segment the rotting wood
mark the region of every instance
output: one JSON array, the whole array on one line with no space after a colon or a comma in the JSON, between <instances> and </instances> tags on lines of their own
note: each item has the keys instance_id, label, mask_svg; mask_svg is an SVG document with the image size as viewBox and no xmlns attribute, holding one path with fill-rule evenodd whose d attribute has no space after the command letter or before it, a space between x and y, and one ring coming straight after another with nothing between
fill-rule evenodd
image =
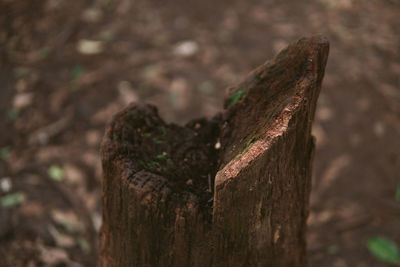
<instances>
[{"instance_id":1,"label":"rotting wood","mask_svg":"<svg viewBox=\"0 0 400 267\"><path fill-rule=\"evenodd\" d=\"M286 48L273 60L269 61L255 70L241 84L231 89L225 103L225 111L209 120L203 119L195 120L182 127L172 124L166 124L159 116L155 107L148 105L131 105L117 114L107 128L102 144L103 184L103 221L100 244L100 266L306 266L305 234L309 195L311 186L311 166L314 147L311 127L329 50L328 42L324 37L317 36L302 39Z\"/></svg>"}]
</instances>

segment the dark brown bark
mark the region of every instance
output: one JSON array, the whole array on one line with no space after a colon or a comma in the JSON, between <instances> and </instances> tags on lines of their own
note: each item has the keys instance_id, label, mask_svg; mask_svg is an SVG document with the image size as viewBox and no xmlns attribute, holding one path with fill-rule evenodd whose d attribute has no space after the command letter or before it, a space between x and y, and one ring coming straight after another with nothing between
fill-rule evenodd
<instances>
[{"instance_id":1,"label":"dark brown bark","mask_svg":"<svg viewBox=\"0 0 400 267\"><path fill-rule=\"evenodd\" d=\"M328 55L329 46L327 40L321 37L304 38L285 49L273 60L253 71L245 81L230 91L225 103L225 111L211 120L199 119L181 127L163 122L159 117L155 108L151 106L132 105L117 114L107 128L102 144L103 182L103 224L101 236L100 266L306 266L305 234L311 178L311 166L314 144L311 134L311 125Z\"/></svg>"}]
</instances>

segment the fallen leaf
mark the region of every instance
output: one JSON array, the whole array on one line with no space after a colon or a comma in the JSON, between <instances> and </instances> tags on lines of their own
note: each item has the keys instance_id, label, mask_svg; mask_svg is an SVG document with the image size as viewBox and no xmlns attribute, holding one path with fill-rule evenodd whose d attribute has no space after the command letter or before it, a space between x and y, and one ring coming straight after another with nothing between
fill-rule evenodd
<instances>
[{"instance_id":1,"label":"fallen leaf","mask_svg":"<svg viewBox=\"0 0 400 267\"><path fill-rule=\"evenodd\" d=\"M83 232L84 228L84 226L79 220L77 216L73 213L68 211L56 210L52 210L51 215L52 219L58 224L63 226L68 232L73 233L79 232Z\"/></svg>"},{"instance_id":2,"label":"fallen leaf","mask_svg":"<svg viewBox=\"0 0 400 267\"><path fill-rule=\"evenodd\" d=\"M4 177L0 179L0 187L1 191L6 193L10 191L11 191L12 187L12 183L10 178L8 177Z\"/></svg>"},{"instance_id":3,"label":"fallen leaf","mask_svg":"<svg viewBox=\"0 0 400 267\"><path fill-rule=\"evenodd\" d=\"M39 246L40 252L40 256L42 261L49 266L54 266L57 264L61 264L70 261L69 257L66 251L62 249L58 248L54 248L42 246Z\"/></svg>"},{"instance_id":4,"label":"fallen leaf","mask_svg":"<svg viewBox=\"0 0 400 267\"><path fill-rule=\"evenodd\" d=\"M100 213L96 212L95 211L92 215L92 219L94 227L95 228L97 232L99 232L102 224L102 215Z\"/></svg>"},{"instance_id":5,"label":"fallen leaf","mask_svg":"<svg viewBox=\"0 0 400 267\"><path fill-rule=\"evenodd\" d=\"M18 110L18 111L23 109L27 107L32 103L33 97L34 96L33 93L19 93L15 95L13 101L13 105L14 109Z\"/></svg>"},{"instance_id":6,"label":"fallen leaf","mask_svg":"<svg viewBox=\"0 0 400 267\"><path fill-rule=\"evenodd\" d=\"M383 122L379 121L377 122L375 122L373 126L373 131L377 137L380 137L384 135L385 131L385 126Z\"/></svg>"},{"instance_id":7,"label":"fallen leaf","mask_svg":"<svg viewBox=\"0 0 400 267\"><path fill-rule=\"evenodd\" d=\"M118 90L120 94L120 98L123 103L128 104L132 102L136 102L139 100L139 96L137 94L134 90L130 82L128 81L120 81L118 84Z\"/></svg>"},{"instance_id":8,"label":"fallen leaf","mask_svg":"<svg viewBox=\"0 0 400 267\"><path fill-rule=\"evenodd\" d=\"M76 242L74 238L68 235L62 233L57 230L53 225L49 225L48 229L51 235L55 241L57 245L58 246L67 248L75 246Z\"/></svg>"},{"instance_id":9,"label":"fallen leaf","mask_svg":"<svg viewBox=\"0 0 400 267\"><path fill-rule=\"evenodd\" d=\"M85 182L85 176L86 178L84 171L82 170L78 167L74 165L69 163L65 163L63 166L63 168L66 180L71 184L77 185L79 186L83 186L85 185L81 184Z\"/></svg>"},{"instance_id":10,"label":"fallen leaf","mask_svg":"<svg viewBox=\"0 0 400 267\"><path fill-rule=\"evenodd\" d=\"M102 13L101 9L97 8L89 8L85 10L84 10L81 17L82 19L83 20L90 23L95 23L99 22L102 17L103 13Z\"/></svg>"},{"instance_id":11,"label":"fallen leaf","mask_svg":"<svg viewBox=\"0 0 400 267\"><path fill-rule=\"evenodd\" d=\"M77 45L77 49L80 53L88 55L98 54L104 51L104 44L102 41L90 40L85 39L81 39L78 43Z\"/></svg>"},{"instance_id":12,"label":"fallen leaf","mask_svg":"<svg viewBox=\"0 0 400 267\"><path fill-rule=\"evenodd\" d=\"M173 52L174 54L179 56L188 57L193 55L196 54L199 49L199 45L195 41L191 40L187 40L179 43L175 45Z\"/></svg>"}]
</instances>

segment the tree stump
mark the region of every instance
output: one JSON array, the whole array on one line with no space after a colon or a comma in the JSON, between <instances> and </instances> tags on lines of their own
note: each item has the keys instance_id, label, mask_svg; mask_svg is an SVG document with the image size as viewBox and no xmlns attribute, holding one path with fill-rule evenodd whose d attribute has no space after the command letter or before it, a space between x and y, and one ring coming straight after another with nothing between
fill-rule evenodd
<instances>
[{"instance_id":1,"label":"tree stump","mask_svg":"<svg viewBox=\"0 0 400 267\"><path fill-rule=\"evenodd\" d=\"M115 115L106 130L101 149L103 171L103 222L100 245L100 266L307 266L305 236L311 180L311 167L314 145L311 128L329 50L329 44L325 38L317 36L302 39L286 48L273 60L266 63L255 70L238 86L230 89L224 105L225 111L211 119L197 119L183 126L167 124L160 118L155 107L148 105L131 105Z\"/></svg>"}]
</instances>

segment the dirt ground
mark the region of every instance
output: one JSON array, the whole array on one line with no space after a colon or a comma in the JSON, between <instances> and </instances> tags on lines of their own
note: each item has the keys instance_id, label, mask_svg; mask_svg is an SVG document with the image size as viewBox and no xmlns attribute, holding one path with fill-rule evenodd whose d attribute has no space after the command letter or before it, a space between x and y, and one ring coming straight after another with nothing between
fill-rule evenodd
<instances>
[{"instance_id":1,"label":"dirt ground","mask_svg":"<svg viewBox=\"0 0 400 267\"><path fill-rule=\"evenodd\" d=\"M62 0L0 0L0 198L0 266L95 266L97 250L97 233L101 224L101 171L99 148L105 125L112 115L132 101L155 103L166 121L182 123L194 118L213 115L221 110L225 89L239 81L251 70L273 56L289 43L303 37L318 33L329 38L331 50L313 129L317 142L308 236L309 266L388 266L374 258L366 248L367 239L382 235L400 244L400 203L395 197L400 180L400 2L396 0L373 0L248 1L232 0L208 1L104 0L70 1Z\"/></svg>"}]
</instances>

